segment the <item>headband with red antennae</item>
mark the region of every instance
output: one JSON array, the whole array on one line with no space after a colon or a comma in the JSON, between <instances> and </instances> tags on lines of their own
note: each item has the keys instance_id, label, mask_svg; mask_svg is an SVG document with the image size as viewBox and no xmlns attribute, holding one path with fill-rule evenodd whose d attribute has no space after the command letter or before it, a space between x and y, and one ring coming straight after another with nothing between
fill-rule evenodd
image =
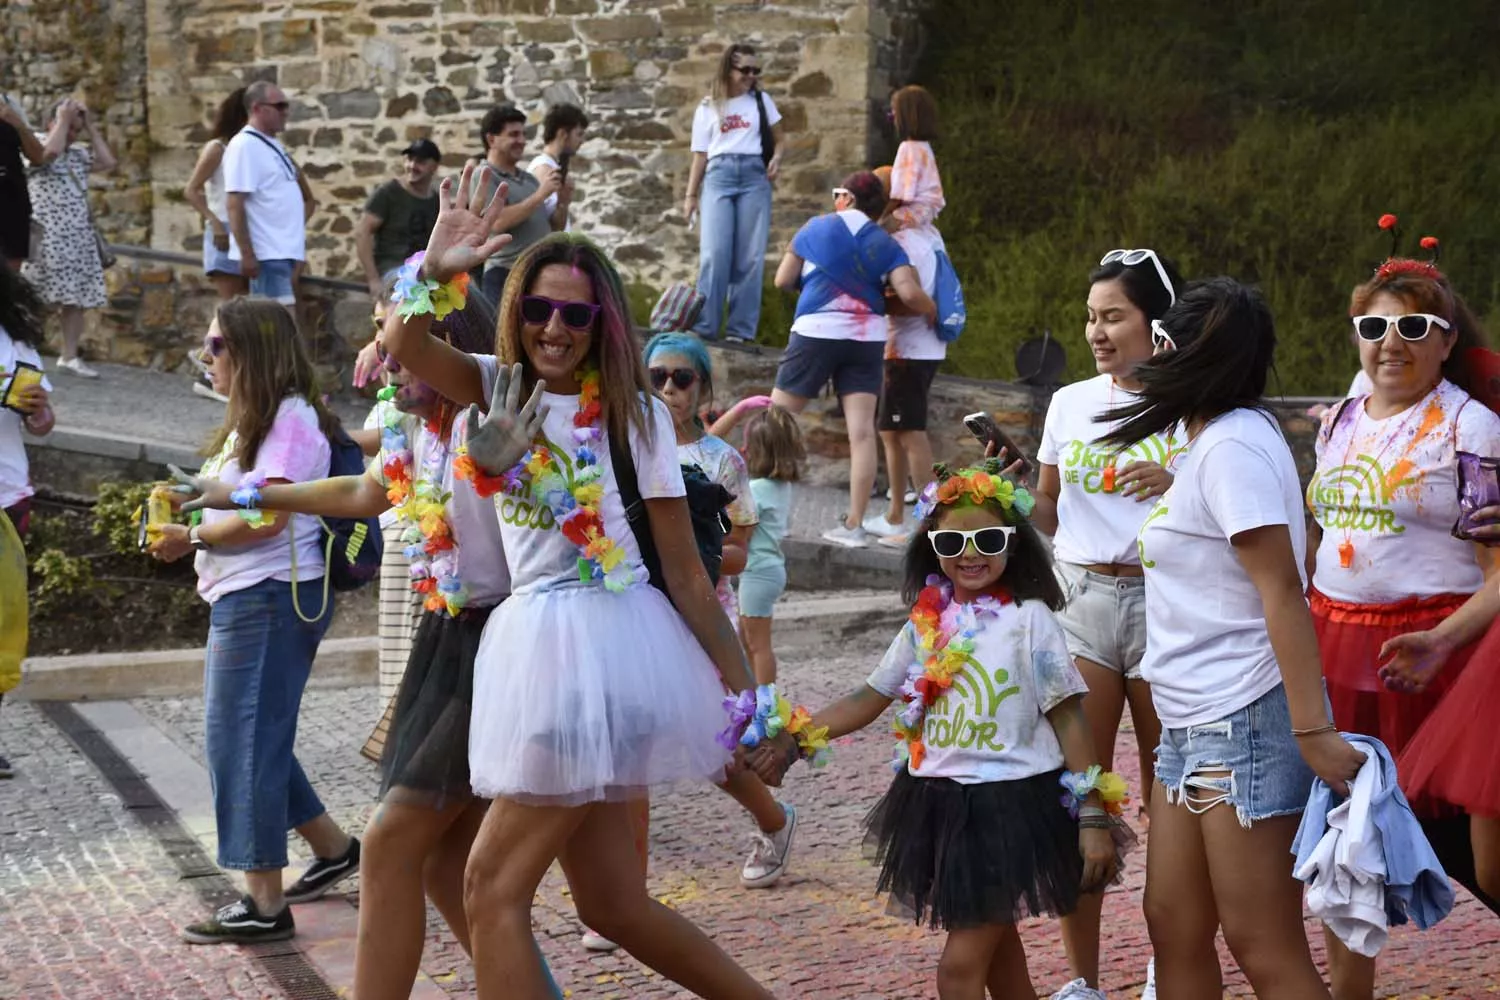
<instances>
[{"instance_id":1,"label":"headband with red antennae","mask_svg":"<svg viewBox=\"0 0 1500 1000\"><path fill-rule=\"evenodd\" d=\"M1392 240L1391 255L1375 269L1375 277L1380 280L1402 275L1410 275L1425 278L1447 284L1447 278L1436 266L1440 253L1440 241L1434 236L1421 237L1420 247L1433 252L1431 259L1426 261L1398 256L1401 233L1398 224L1398 216L1386 212L1378 218L1377 226L1391 234Z\"/></svg>"}]
</instances>

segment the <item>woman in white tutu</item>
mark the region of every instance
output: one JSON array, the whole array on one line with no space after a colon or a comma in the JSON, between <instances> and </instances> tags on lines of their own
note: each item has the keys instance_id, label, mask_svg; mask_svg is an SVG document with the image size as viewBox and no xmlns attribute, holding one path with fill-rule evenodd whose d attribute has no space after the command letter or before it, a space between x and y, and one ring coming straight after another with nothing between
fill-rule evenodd
<instances>
[{"instance_id":1,"label":"woman in white tutu","mask_svg":"<svg viewBox=\"0 0 1500 1000\"><path fill-rule=\"evenodd\" d=\"M494 494L514 590L487 623L476 663L469 757L474 792L494 799L469 858L465 892L480 997L541 998L549 994L530 928L533 893L554 858L563 864L582 921L663 975L705 998L768 998L769 994L684 918L649 897L625 805L654 787L684 780L721 780L731 755L715 739L728 720L721 706L724 685L736 692L753 685L740 645L715 596L694 543L669 410L650 392L618 275L602 252L583 237L558 232L535 245L514 265L500 308L493 401L483 399L487 359L462 353L427 333L433 315L462 294L465 273L504 244L505 236L490 236L504 197L483 204L466 168L455 198L451 179L442 184L441 209L415 289L396 289L403 301L384 331L385 348L396 360L449 399L491 408L481 425L472 410L469 444L454 468L483 494ZM614 457L631 459L659 564L661 590L654 584L621 500ZM524 406L513 409L504 402L513 378L532 391Z\"/></svg>"}]
</instances>

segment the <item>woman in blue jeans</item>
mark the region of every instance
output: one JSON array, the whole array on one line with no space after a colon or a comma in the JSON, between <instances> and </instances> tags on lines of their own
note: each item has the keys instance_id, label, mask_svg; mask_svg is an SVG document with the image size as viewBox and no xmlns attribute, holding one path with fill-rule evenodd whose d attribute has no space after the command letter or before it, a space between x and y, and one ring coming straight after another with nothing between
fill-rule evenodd
<instances>
[{"instance_id":1,"label":"woman in blue jeans","mask_svg":"<svg viewBox=\"0 0 1500 1000\"><path fill-rule=\"evenodd\" d=\"M771 183L778 175L783 137L780 114L771 98L758 88L761 70L751 46L737 43L726 48L710 93L699 105L694 116L691 146L693 154L684 209L690 221L701 211L700 268L697 289L707 300L693 331L706 339L717 339L722 323L730 340L753 341L757 333L771 204ZM771 137L771 149L766 150L766 134Z\"/></svg>"},{"instance_id":2,"label":"woman in blue jeans","mask_svg":"<svg viewBox=\"0 0 1500 1000\"><path fill-rule=\"evenodd\" d=\"M243 943L286 939L295 932L289 904L313 900L358 868L360 846L331 819L293 753L300 701L316 651L332 615L332 603L310 622L301 608L321 608L325 567L316 518L249 511L204 511L198 525L165 525L150 554L166 562L194 553L199 593L212 607L205 663L206 752L215 807L220 866L245 872L247 895L182 932L188 943ZM226 419L202 473L243 489L327 477L336 419L322 404L311 365L287 309L270 299L236 298L222 304L208 330L203 348L215 391L229 397ZM283 892L287 829L295 829L308 843L317 859L298 881Z\"/></svg>"}]
</instances>

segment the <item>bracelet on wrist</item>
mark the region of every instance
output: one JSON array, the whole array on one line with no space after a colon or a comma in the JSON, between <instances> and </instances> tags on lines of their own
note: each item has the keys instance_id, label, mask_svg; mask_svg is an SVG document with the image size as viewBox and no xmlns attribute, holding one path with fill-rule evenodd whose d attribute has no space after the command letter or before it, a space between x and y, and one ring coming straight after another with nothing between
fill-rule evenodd
<instances>
[{"instance_id":1,"label":"bracelet on wrist","mask_svg":"<svg viewBox=\"0 0 1500 1000\"><path fill-rule=\"evenodd\" d=\"M443 284L421 275L426 252L419 251L404 261L396 276L391 301L402 318L409 319L417 315L432 315L437 319L442 319L454 311L465 309L469 278L467 272L462 272Z\"/></svg>"},{"instance_id":2,"label":"bracelet on wrist","mask_svg":"<svg viewBox=\"0 0 1500 1000\"><path fill-rule=\"evenodd\" d=\"M1115 772L1106 772L1096 763L1083 772L1064 771L1058 780L1064 791L1061 801L1072 817L1078 818L1082 809L1102 809L1107 815L1117 816L1122 813L1124 804L1128 801L1127 786L1125 780ZM1103 807L1085 803L1090 792L1098 792Z\"/></svg>"},{"instance_id":3,"label":"bracelet on wrist","mask_svg":"<svg viewBox=\"0 0 1500 1000\"><path fill-rule=\"evenodd\" d=\"M1329 722L1320 726L1304 729L1292 728L1292 734L1297 738L1316 735L1328 732L1335 732L1339 729L1334 722Z\"/></svg>"},{"instance_id":4,"label":"bracelet on wrist","mask_svg":"<svg viewBox=\"0 0 1500 1000\"><path fill-rule=\"evenodd\" d=\"M259 508L262 498L261 489L266 485L267 477L255 471L241 478L239 484L230 494L230 499L238 508L239 516L247 523L256 528L263 526L267 520L263 512Z\"/></svg>"},{"instance_id":5,"label":"bracelet on wrist","mask_svg":"<svg viewBox=\"0 0 1500 1000\"><path fill-rule=\"evenodd\" d=\"M720 744L731 751L737 746L752 748L785 732L795 739L799 757L814 767L823 767L831 756L827 737L828 727L813 727L810 713L802 706L794 707L777 692L774 684L767 684L726 697L723 704L729 718L729 725L717 736Z\"/></svg>"}]
</instances>

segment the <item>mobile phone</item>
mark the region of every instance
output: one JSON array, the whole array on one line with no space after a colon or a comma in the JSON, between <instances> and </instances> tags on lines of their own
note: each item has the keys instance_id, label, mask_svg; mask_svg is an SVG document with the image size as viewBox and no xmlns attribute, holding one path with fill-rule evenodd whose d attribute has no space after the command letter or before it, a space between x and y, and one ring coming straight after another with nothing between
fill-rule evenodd
<instances>
[{"instance_id":1,"label":"mobile phone","mask_svg":"<svg viewBox=\"0 0 1500 1000\"><path fill-rule=\"evenodd\" d=\"M559 179L561 184L566 184L571 160L573 153L568 150L563 150L557 157L558 165Z\"/></svg>"},{"instance_id":2,"label":"mobile phone","mask_svg":"<svg viewBox=\"0 0 1500 1000\"><path fill-rule=\"evenodd\" d=\"M963 421L965 428L983 445L996 444L997 452L1004 451L1006 465L1017 461L1021 463L1018 472L1023 477L1031 472L1031 464L1024 452L1015 442L1004 433L989 414L983 411L964 416Z\"/></svg>"},{"instance_id":3,"label":"mobile phone","mask_svg":"<svg viewBox=\"0 0 1500 1000\"><path fill-rule=\"evenodd\" d=\"M0 397L0 406L25 414L20 405L20 398L23 391L31 386L40 385L43 380L43 374L40 369L25 362L17 362L4 391L3 397Z\"/></svg>"}]
</instances>

